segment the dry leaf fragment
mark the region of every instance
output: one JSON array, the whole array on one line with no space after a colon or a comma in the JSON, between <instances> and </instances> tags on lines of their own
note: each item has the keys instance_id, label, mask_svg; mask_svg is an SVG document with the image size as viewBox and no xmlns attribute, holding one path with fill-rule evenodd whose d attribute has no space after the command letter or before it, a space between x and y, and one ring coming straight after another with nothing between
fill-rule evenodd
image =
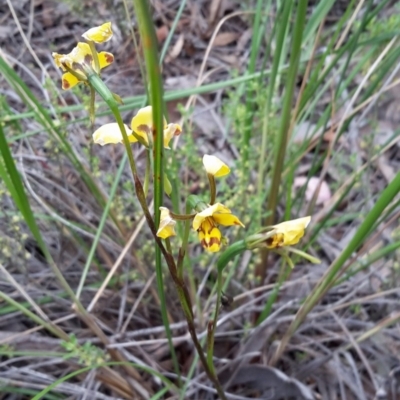
<instances>
[{"instance_id":1,"label":"dry leaf fragment","mask_svg":"<svg viewBox=\"0 0 400 400\"><path fill-rule=\"evenodd\" d=\"M332 196L331 191L326 181L322 181L316 200L316 205L320 205L330 200ZM307 189L306 187L305 197L308 202L313 198L315 192L318 188L320 179L316 177L312 177L308 180ZM294 179L294 187L295 189L303 186L307 181L307 177L300 176Z\"/></svg>"},{"instance_id":2,"label":"dry leaf fragment","mask_svg":"<svg viewBox=\"0 0 400 400\"><path fill-rule=\"evenodd\" d=\"M182 50L184 43L184 35L181 33L178 38L175 44L169 53L167 59L166 57L166 61L167 63L174 59L178 57Z\"/></svg>"},{"instance_id":3,"label":"dry leaf fragment","mask_svg":"<svg viewBox=\"0 0 400 400\"><path fill-rule=\"evenodd\" d=\"M235 32L225 32L218 34L215 39L213 45L214 47L221 46L225 46L231 43L236 41L239 38L240 34Z\"/></svg>"},{"instance_id":4,"label":"dry leaf fragment","mask_svg":"<svg viewBox=\"0 0 400 400\"><path fill-rule=\"evenodd\" d=\"M156 30L156 36L159 43L160 43L164 42L167 37L169 33L169 30L167 26L164 25L162 26Z\"/></svg>"},{"instance_id":5,"label":"dry leaf fragment","mask_svg":"<svg viewBox=\"0 0 400 400\"><path fill-rule=\"evenodd\" d=\"M212 25L219 15L221 10L221 4L222 0L212 0L210 4L210 9L208 21L209 25Z\"/></svg>"}]
</instances>

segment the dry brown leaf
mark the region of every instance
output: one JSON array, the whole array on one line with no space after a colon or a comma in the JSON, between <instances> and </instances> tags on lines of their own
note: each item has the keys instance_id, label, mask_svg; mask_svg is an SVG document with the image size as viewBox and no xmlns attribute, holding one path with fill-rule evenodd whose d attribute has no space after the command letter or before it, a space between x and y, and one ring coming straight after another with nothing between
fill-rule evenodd
<instances>
[{"instance_id":1,"label":"dry brown leaf","mask_svg":"<svg viewBox=\"0 0 400 400\"><path fill-rule=\"evenodd\" d=\"M211 26L212 25L219 15L221 7L221 4L222 0L212 0L210 3L210 9L209 13L208 22Z\"/></svg>"},{"instance_id":2,"label":"dry brown leaf","mask_svg":"<svg viewBox=\"0 0 400 400\"><path fill-rule=\"evenodd\" d=\"M326 181L322 181L316 200L316 205L320 205L330 200L332 196L331 191ZM316 177L311 177L308 181L306 190L305 197L308 202L313 198L315 192L318 188L320 179ZM306 184L308 178L300 176L294 179L294 189L298 188Z\"/></svg>"},{"instance_id":3,"label":"dry brown leaf","mask_svg":"<svg viewBox=\"0 0 400 400\"><path fill-rule=\"evenodd\" d=\"M176 42L171 51L170 51L166 60L167 63L178 57L182 50L184 43L184 35L181 33L178 38Z\"/></svg>"},{"instance_id":4,"label":"dry brown leaf","mask_svg":"<svg viewBox=\"0 0 400 400\"><path fill-rule=\"evenodd\" d=\"M158 42L160 43L164 42L167 37L169 33L169 30L167 26L164 25L162 26L156 30L156 34Z\"/></svg>"},{"instance_id":5,"label":"dry brown leaf","mask_svg":"<svg viewBox=\"0 0 400 400\"><path fill-rule=\"evenodd\" d=\"M228 64L236 67L237 69L239 65L239 61L237 56L233 54L219 54L218 57L218 59Z\"/></svg>"},{"instance_id":6,"label":"dry brown leaf","mask_svg":"<svg viewBox=\"0 0 400 400\"><path fill-rule=\"evenodd\" d=\"M239 38L240 34L235 32L225 32L218 34L213 44L214 47L223 46L224 46L236 41Z\"/></svg>"}]
</instances>

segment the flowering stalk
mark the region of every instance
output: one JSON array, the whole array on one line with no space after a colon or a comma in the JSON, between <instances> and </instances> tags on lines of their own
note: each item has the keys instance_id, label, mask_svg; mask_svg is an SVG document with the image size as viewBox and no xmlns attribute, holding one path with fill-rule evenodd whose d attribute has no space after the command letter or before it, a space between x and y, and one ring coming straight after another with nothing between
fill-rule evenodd
<instances>
[{"instance_id":1,"label":"flowering stalk","mask_svg":"<svg viewBox=\"0 0 400 400\"><path fill-rule=\"evenodd\" d=\"M137 197L141 206L148 225L153 235L157 245L166 260L168 268L175 284L178 294L187 322L190 334L204 366L207 374L217 387L218 382L217 379L208 368L206 360L196 333L190 298L183 279L178 276L177 269L174 259L164 246L161 240L157 235L156 225L151 215L147 205L146 198L142 185L138 176L136 166L126 131L116 103L113 96L110 97L108 89L103 82L95 75L88 77L90 82L102 96L112 111L120 129L123 137L123 142L128 153L128 157L135 184L135 189ZM222 391L219 396L223 399L225 398Z\"/></svg>"},{"instance_id":2,"label":"flowering stalk","mask_svg":"<svg viewBox=\"0 0 400 400\"><path fill-rule=\"evenodd\" d=\"M196 333L190 298L182 276L178 272L174 259L164 246L161 240L157 235L156 225L150 213L147 205L146 198L142 185L138 176L136 167L125 126L120 115L117 104L109 90L96 74L89 75L89 83L93 85L112 111L120 129L123 137L123 143L128 153L128 157L135 184L135 189L137 197L144 213L144 215L156 242L167 263L168 268L177 290L179 299L181 303L187 322L189 331L201 361L209 378L214 384L218 392L221 399L226 399L221 386L218 381L217 377L209 367Z\"/></svg>"},{"instance_id":3,"label":"flowering stalk","mask_svg":"<svg viewBox=\"0 0 400 400\"><path fill-rule=\"evenodd\" d=\"M215 156L209 155L204 155L203 160L203 164L206 170L209 182L210 192L210 200L209 204L212 205L215 203L216 197L216 184L215 177L222 177L230 173L229 167L223 162Z\"/></svg>"},{"instance_id":4,"label":"flowering stalk","mask_svg":"<svg viewBox=\"0 0 400 400\"><path fill-rule=\"evenodd\" d=\"M213 370L209 367L196 333L190 298L181 273L178 274L175 262L170 252L169 242L165 242L169 250L165 248L157 232L156 226L160 226L160 215L159 211L162 201L164 179L163 168L163 156L164 136L168 139L174 135L180 133L180 128L176 126L170 126L162 128L162 94L162 87L157 88L156 82L160 82L159 70L154 74L150 71L150 95L154 111L153 119L154 123L154 129L146 129L144 138L139 128L144 124L135 125L132 119L132 131L128 137L127 128L120 115L116 99L99 77L99 68L96 64L90 68L85 68L85 76L82 80L96 90L108 105L114 116L117 123L118 129L113 126L101 129L94 133L94 140L101 144L114 143L122 141L126 149L131 170L134 178L136 194L143 211L144 215L156 242L156 255L157 285L161 289L160 298L165 308L166 301L163 295L163 284L161 264L161 253L164 257L175 285L187 322L189 331L207 375L214 385L221 399L226 399L224 392ZM142 136L148 148L152 147L152 141L154 132L154 147L153 151L154 171L155 222L153 219L147 205L145 193L138 175L130 144L138 139L137 135ZM139 22L147 20L148 24L140 24L142 38L146 36L147 29L142 26L152 27L146 3L138 1L134 3ZM171 350L178 375L179 369L171 342ZM153 42L145 39L145 43L149 45L150 49L157 49ZM169 328L168 321L163 313L164 324L168 332ZM150 53L145 48L145 55ZM172 335L168 334L169 340ZM151 39L152 35L146 38Z\"/></svg>"},{"instance_id":5,"label":"flowering stalk","mask_svg":"<svg viewBox=\"0 0 400 400\"><path fill-rule=\"evenodd\" d=\"M205 250L212 253L220 251L227 243L227 239L222 235L221 226L244 226L242 222L223 204L216 201L217 196L216 179L229 174L230 170L226 164L213 155L204 155L203 160L209 183L209 204L196 196L188 196L186 207L186 214L180 215L171 212L162 205L164 189L170 194L172 188L164 171L163 150L169 147L169 140L182 132L178 124L168 124L163 115L162 83L158 63L154 31L146 1L134 0L142 38L149 78L151 106L144 107L133 117L129 128L123 121L117 104L122 102L118 95L112 93L100 78L101 69L110 64L114 59L112 54L104 52L98 53L94 44L109 40L112 34L110 23L91 29L83 35L89 43L79 43L71 53L66 55L53 54L56 63L63 71L63 88L67 89L81 82L90 87L91 96L91 119L94 120L94 95L96 90L112 111L116 122L104 125L93 133L94 142L100 145L122 143L125 147L135 186L136 195L155 241L157 283L161 302L161 312L176 372L180 373L169 327L163 282L162 257L165 259L187 321L188 329L207 375L214 384L220 399L227 399L219 382L213 363L214 340L222 294L222 273L228 262L243 251L264 248L270 249L281 255L293 269L293 264L288 255L289 250L313 262L318 262L315 258L298 250L288 247L298 243L310 221L310 216L269 226L264 230L235 243L226 250L218 260L217 299L213 319L208 323L207 336L207 355L205 355L196 333L192 305L183 274L183 263L187 250L190 227L197 232L199 241ZM131 147L133 142L139 142L146 147L146 171L143 186L137 170ZM185 221L182 243L176 262L173 256L170 237L176 235L175 228L177 221ZM154 218L150 212L146 200L150 176L153 169L155 213ZM285 274L278 282L277 290Z\"/></svg>"},{"instance_id":6,"label":"flowering stalk","mask_svg":"<svg viewBox=\"0 0 400 400\"><path fill-rule=\"evenodd\" d=\"M89 110L89 114L90 122L92 127L94 126L95 118L95 91L93 87L91 85L90 88L90 97Z\"/></svg>"},{"instance_id":7,"label":"flowering stalk","mask_svg":"<svg viewBox=\"0 0 400 400\"><path fill-rule=\"evenodd\" d=\"M318 258L314 257L307 253L296 248L292 247L288 247L285 249L287 252L291 252L298 255L303 258L309 261L314 264L318 264L321 262ZM282 254L281 253L277 251L278 254Z\"/></svg>"},{"instance_id":8,"label":"flowering stalk","mask_svg":"<svg viewBox=\"0 0 400 400\"><path fill-rule=\"evenodd\" d=\"M189 238L190 230L190 223L191 219L187 219L185 222L184 227L182 242L179 252L177 266L179 278L183 279L183 264L184 258L187 253L188 242ZM186 214L189 215L190 211L192 208L187 200L186 207Z\"/></svg>"},{"instance_id":9,"label":"flowering stalk","mask_svg":"<svg viewBox=\"0 0 400 400\"><path fill-rule=\"evenodd\" d=\"M146 164L144 182L144 192L146 197L147 197L149 185L149 182L152 168L151 167L151 155L149 151L147 149L146 154Z\"/></svg>"},{"instance_id":10,"label":"flowering stalk","mask_svg":"<svg viewBox=\"0 0 400 400\"><path fill-rule=\"evenodd\" d=\"M215 203L216 197L216 184L214 176L211 174L207 174L209 182L210 192L210 200L209 204L212 205Z\"/></svg>"},{"instance_id":11,"label":"flowering stalk","mask_svg":"<svg viewBox=\"0 0 400 400\"><path fill-rule=\"evenodd\" d=\"M139 110L138 114L132 119L131 130L123 123L118 107L121 100L118 96L112 93L100 78L100 70L111 63L114 59L113 54L103 52L98 54L93 42L100 43L108 40L112 37L111 23L107 23L88 31L83 35L89 43L78 43L77 47L69 54L65 55L53 53L54 61L64 72L62 80L63 89L68 89L81 82L90 87L93 103L95 90L99 93L114 115L116 123L101 127L93 135L94 141L102 145L109 143L123 143L126 149L130 167L134 179L136 195L143 211L147 223L154 237L156 246L156 261L157 279L162 307L162 314L164 323L170 343L171 352L178 376L179 368L172 343L166 311L166 303L163 288L163 281L161 265L161 254L164 257L173 280L187 321L189 331L207 375L214 384L221 399L227 399L214 371L209 367L196 333L191 302L183 277L182 265L179 274L172 254L167 234L166 239L166 248L157 233L156 226L160 226L160 215L159 211L162 201L164 179L163 166L163 146L168 147L168 143L172 136L180 134L181 128L175 124L167 124L162 114L162 90L159 71L150 70L150 84L151 102L154 108L149 107ZM148 151L153 147L154 175L155 216L154 220L147 205L145 192L140 180L130 144L138 140L147 147ZM146 2L135 2L138 14L143 13L142 18L137 18L148 23L140 23L142 37L146 36L147 28L152 27ZM155 41L152 45L153 40L145 40L151 51L156 49ZM94 106L90 112L92 122L94 119ZM135 371L131 367L127 366L132 377ZM150 52L145 49L146 57L146 63ZM167 223L164 229L173 231ZM102 338L102 332L96 329L96 333ZM85 310L81 310L84 317L88 318ZM179 257L183 261L184 252ZM147 38L154 39L154 34ZM114 356L119 357L119 352Z\"/></svg>"}]
</instances>

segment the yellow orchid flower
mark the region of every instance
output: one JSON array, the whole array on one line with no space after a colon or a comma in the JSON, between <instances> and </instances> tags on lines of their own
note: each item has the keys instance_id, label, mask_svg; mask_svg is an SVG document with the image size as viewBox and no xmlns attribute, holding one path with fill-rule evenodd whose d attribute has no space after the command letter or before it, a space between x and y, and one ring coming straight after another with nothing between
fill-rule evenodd
<instances>
[{"instance_id":1,"label":"yellow orchid flower","mask_svg":"<svg viewBox=\"0 0 400 400\"><path fill-rule=\"evenodd\" d=\"M169 210L165 207L160 207L160 223L159 228L157 232L157 236L162 238L165 239L171 236L175 236L176 235L175 228L176 222L170 215L170 214Z\"/></svg>"},{"instance_id":2,"label":"yellow orchid flower","mask_svg":"<svg viewBox=\"0 0 400 400\"><path fill-rule=\"evenodd\" d=\"M89 41L93 41L97 43L102 43L106 42L112 38L113 34L111 27L111 22L106 22L108 23L105 23L100 26L94 27L90 29L83 34L82 35L85 39Z\"/></svg>"},{"instance_id":3,"label":"yellow orchid flower","mask_svg":"<svg viewBox=\"0 0 400 400\"><path fill-rule=\"evenodd\" d=\"M215 177L221 177L229 174L230 172L230 168L216 156L206 154L206 155L203 156L203 164L206 170L207 174L211 175Z\"/></svg>"},{"instance_id":4,"label":"yellow orchid flower","mask_svg":"<svg viewBox=\"0 0 400 400\"><path fill-rule=\"evenodd\" d=\"M100 144L102 147L106 144L113 144L122 143L122 135L119 127L117 123L109 123L104 125L103 125L94 132L92 136L94 143ZM136 142L137 140L133 135L131 129L126 125L124 125L126 130L127 135L130 142Z\"/></svg>"},{"instance_id":5,"label":"yellow orchid flower","mask_svg":"<svg viewBox=\"0 0 400 400\"><path fill-rule=\"evenodd\" d=\"M85 66L95 70L95 63L93 53L88 43L78 42L76 47L68 54L64 54L52 53L56 66L60 68L65 72L62 76L62 88L66 90L70 89L79 83L88 81L85 71ZM98 57L100 70L111 64L114 60L113 54L106 52L101 52L96 55ZM72 73L68 70L74 71Z\"/></svg>"},{"instance_id":6,"label":"yellow orchid flower","mask_svg":"<svg viewBox=\"0 0 400 400\"><path fill-rule=\"evenodd\" d=\"M203 222L198 232L198 237L200 242L205 249L209 252L219 252L221 245L221 239L222 235L220 230L216 226L211 219L207 219L203 221Z\"/></svg>"},{"instance_id":7,"label":"yellow orchid flower","mask_svg":"<svg viewBox=\"0 0 400 400\"><path fill-rule=\"evenodd\" d=\"M143 138L148 145L148 137L153 134L153 123L152 108L150 105L139 110L137 114L132 118L131 125L132 130ZM173 136L178 136L182 131L181 127L177 124L167 124L165 117L164 120L164 147L169 149L169 142Z\"/></svg>"},{"instance_id":8,"label":"yellow orchid flower","mask_svg":"<svg viewBox=\"0 0 400 400\"><path fill-rule=\"evenodd\" d=\"M182 130L182 129L179 124L172 123L168 123L164 129L164 148L170 149L169 144L170 140L175 136L179 136L181 134Z\"/></svg>"},{"instance_id":9,"label":"yellow orchid flower","mask_svg":"<svg viewBox=\"0 0 400 400\"><path fill-rule=\"evenodd\" d=\"M244 227L243 223L236 216L232 214L229 208L220 203L216 203L195 215L192 226L198 233L199 240L205 249L210 252L216 252L220 250L221 244L221 233L218 227L218 225L228 226L237 225Z\"/></svg>"},{"instance_id":10,"label":"yellow orchid flower","mask_svg":"<svg viewBox=\"0 0 400 400\"><path fill-rule=\"evenodd\" d=\"M147 140L148 135L152 135L153 131L153 125L152 106L147 106L140 109L137 113L132 119L131 123L131 127L136 133L140 135ZM167 124L165 117L164 120L164 129Z\"/></svg>"},{"instance_id":11,"label":"yellow orchid flower","mask_svg":"<svg viewBox=\"0 0 400 400\"><path fill-rule=\"evenodd\" d=\"M149 145L148 135L153 133L152 114L151 106L147 106L139 110L137 114L132 119L131 126L131 130L125 125L129 141L133 143L138 141L136 137L133 135L133 131L143 139L144 144ZM92 136L95 143L102 145L108 144L123 143L123 138L117 123L110 123L102 126L94 132ZM169 149L169 142L173 136L178 136L181 132L181 127L177 124L166 124L165 119L164 134L164 147Z\"/></svg>"},{"instance_id":12,"label":"yellow orchid flower","mask_svg":"<svg viewBox=\"0 0 400 400\"><path fill-rule=\"evenodd\" d=\"M266 240L266 246L269 248L277 248L286 246L290 246L298 243L300 239L304 236L305 231L312 217L310 216L305 217L280 223L276 225L270 226L273 230L273 235Z\"/></svg>"}]
</instances>

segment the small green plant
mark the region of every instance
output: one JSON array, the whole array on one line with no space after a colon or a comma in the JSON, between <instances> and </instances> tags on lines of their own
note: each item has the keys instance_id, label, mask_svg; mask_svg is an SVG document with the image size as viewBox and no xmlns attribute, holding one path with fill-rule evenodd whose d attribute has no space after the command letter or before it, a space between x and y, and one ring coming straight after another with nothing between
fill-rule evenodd
<instances>
[{"instance_id":1,"label":"small green plant","mask_svg":"<svg viewBox=\"0 0 400 400\"><path fill-rule=\"evenodd\" d=\"M75 358L78 359L78 363L84 366L90 367L94 367L97 365L104 364L109 358L105 352L101 349L88 341L81 345L78 342L78 340L75 334L71 334L68 341L61 341L61 346L66 350L66 354L64 356L65 359Z\"/></svg>"}]
</instances>

